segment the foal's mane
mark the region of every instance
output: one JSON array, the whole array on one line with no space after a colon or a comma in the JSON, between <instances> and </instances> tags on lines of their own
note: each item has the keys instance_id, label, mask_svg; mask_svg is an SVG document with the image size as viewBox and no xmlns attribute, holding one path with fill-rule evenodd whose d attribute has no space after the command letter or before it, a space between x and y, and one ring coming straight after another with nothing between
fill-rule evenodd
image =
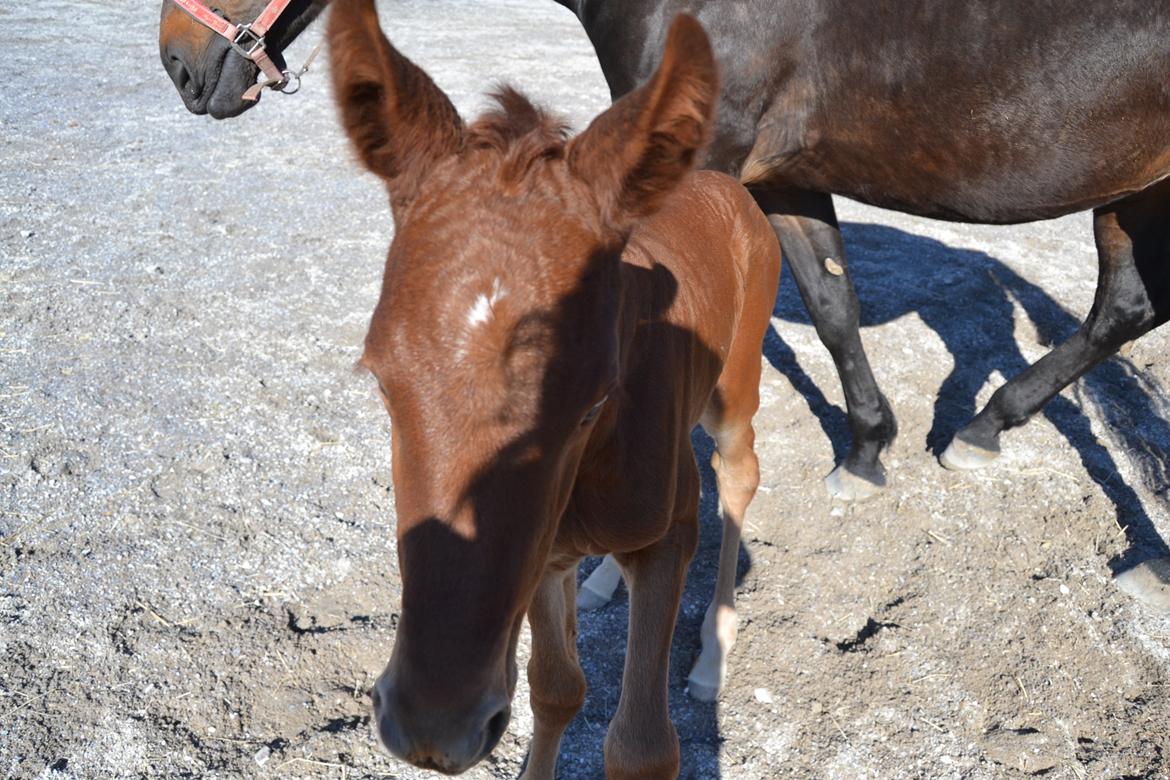
<instances>
[{"instance_id":1,"label":"foal's mane","mask_svg":"<svg viewBox=\"0 0 1170 780\"><path fill-rule=\"evenodd\" d=\"M503 158L497 170L502 184L515 184L523 180L534 163L540 160L556 159L563 155L569 133L568 124L562 117L547 112L511 86L503 85L492 91L490 97L495 105L485 111L467 128L464 138L464 151L484 151L496 153Z\"/></svg>"}]
</instances>

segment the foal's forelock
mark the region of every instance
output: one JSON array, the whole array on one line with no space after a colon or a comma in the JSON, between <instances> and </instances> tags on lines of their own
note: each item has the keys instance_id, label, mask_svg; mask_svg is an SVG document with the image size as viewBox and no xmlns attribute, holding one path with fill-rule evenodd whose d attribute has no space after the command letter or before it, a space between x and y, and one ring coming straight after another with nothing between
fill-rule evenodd
<instances>
[{"instance_id":1,"label":"foal's forelock","mask_svg":"<svg viewBox=\"0 0 1170 780\"><path fill-rule=\"evenodd\" d=\"M496 105L482 113L465 131L463 142L463 156L465 162L475 161L487 167L491 184L510 192L520 189L539 162L555 160L563 157L569 133L568 123L562 118L547 112L534 104L525 96L509 86L502 86L490 95Z\"/></svg>"}]
</instances>

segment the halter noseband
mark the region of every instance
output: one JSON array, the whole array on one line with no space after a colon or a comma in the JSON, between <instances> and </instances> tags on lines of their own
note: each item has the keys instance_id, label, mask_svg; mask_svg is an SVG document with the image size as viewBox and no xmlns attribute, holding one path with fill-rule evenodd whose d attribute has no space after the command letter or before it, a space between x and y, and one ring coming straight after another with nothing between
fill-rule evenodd
<instances>
[{"instance_id":1,"label":"halter noseband","mask_svg":"<svg viewBox=\"0 0 1170 780\"><path fill-rule=\"evenodd\" d=\"M263 89L268 88L287 94L295 94L300 89L300 77L306 73L321 47L315 49L299 72L279 68L267 53L265 36L293 0L271 0L255 20L247 24L235 24L209 7L200 0L173 0L173 2L197 21L226 39L237 53L256 64L267 77L267 81L259 82L248 89L241 97L247 101L257 101Z\"/></svg>"}]
</instances>

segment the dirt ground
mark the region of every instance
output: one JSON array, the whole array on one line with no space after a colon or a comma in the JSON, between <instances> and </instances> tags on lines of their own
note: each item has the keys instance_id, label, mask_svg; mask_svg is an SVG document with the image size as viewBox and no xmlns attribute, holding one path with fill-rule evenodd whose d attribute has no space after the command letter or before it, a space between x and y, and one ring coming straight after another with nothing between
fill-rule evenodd
<instances>
[{"instance_id":1,"label":"dirt ground","mask_svg":"<svg viewBox=\"0 0 1170 780\"><path fill-rule=\"evenodd\" d=\"M155 4L55 0L0 6L0 534L0 775L14 777L427 777L382 755L369 731L367 689L390 655L398 598L387 424L370 379L352 374L393 227L379 182L357 172L336 126L325 75L312 73L298 98L266 97L256 110L228 124L187 115L157 61ZM672 655L671 711L682 740L683 778L1170 778L1170 616L1132 600L1111 582L1114 570L1167 549L1170 380L1166 333L1153 334L1061 395L1038 420L1007 436L1001 462L977 476L942 471L933 453L1003 381L1073 331L1091 304L1096 270L1088 215L1012 229L939 224L841 202L871 358L902 429L886 461L893 480L885 494L856 506L829 501L821 482L847 440L839 382L786 274L766 352L759 449L764 475L741 553L740 630L727 690L717 706L694 702L683 691L713 577L719 532L708 470L703 543L692 572ZM576 20L550 2L510 0L383 1L382 17L393 38L471 113L493 82L507 78L581 125L608 103L603 81ZM580 647L591 690L561 753L560 778L601 777L600 746L619 691L626 605L623 597L582 619ZM470 778L514 778L531 732L524 683L504 743ZM319 28L293 47L294 62L318 39Z\"/></svg>"}]
</instances>

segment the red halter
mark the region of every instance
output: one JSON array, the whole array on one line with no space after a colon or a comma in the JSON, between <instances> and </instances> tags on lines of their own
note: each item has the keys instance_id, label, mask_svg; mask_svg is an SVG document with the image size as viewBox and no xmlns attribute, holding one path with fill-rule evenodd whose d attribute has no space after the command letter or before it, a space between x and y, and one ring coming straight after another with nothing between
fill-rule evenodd
<instances>
[{"instance_id":1,"label":"red halter","mask_svg":"<svg viewBox=\"0 0 1170 780\"><path fill-rule=\"evenodd\" d=\"M293 0L272 0L255 20L248 24L234 24L211 9L200 0L173 0L173 2L197 21L228 40L235 51L256 64L269 80L253 85L244 94L242 99L256 101L265 87L291 95L299 90L301 77L308 69L317 52L315 50L299 73L288 70L281 71L267 54L265 36ZM295 86L288 88L295 81Z\"/></svg>"}]
</instances>

